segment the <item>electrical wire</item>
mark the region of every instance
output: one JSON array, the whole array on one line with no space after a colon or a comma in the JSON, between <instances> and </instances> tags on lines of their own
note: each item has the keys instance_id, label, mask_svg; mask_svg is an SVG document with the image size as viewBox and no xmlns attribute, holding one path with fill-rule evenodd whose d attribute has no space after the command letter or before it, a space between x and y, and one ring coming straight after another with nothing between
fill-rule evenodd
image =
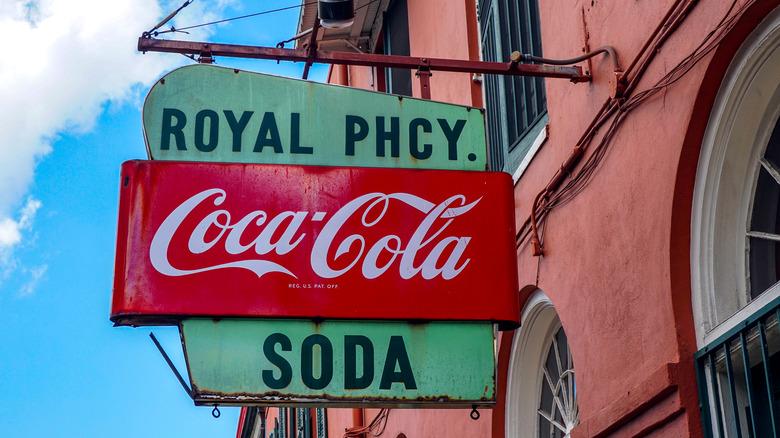
<instances>
[{"instance_id":1,"label":"electrical wire","mask_svg":"<svg viewBox=\"0 0 780 438\"><path fill-rule=\"evenodd\" d=\"M653 86L628 99L622 104L618 102L618 112L601 141L595 148L591 155L582 166L579 172L564 186L555 195L551 196L544 209L548 211L554 207L566 203L578 194L590 180L605 154L608 145L611 141L627 113L646 101L651 97L678 81L694 67L699 61L716 48L722 39L734 25L743 12L751 3L746 4L738 10L736 14L729 16L735 5L735 1L721 21L703 40L698 47ZM682 14L677 14L678 19L685 16ZM667 31L666 36L670 35Z\"/></svg>"},{"instance_id":2,"label":"electrical wire","mask_svg":"<svg viewBox=\"0 0 780 438\"><path fill-rule=\"evenodd\" d=\"M297 4L293 6L284 7L245 15L236 17L219 20L211 22L179 28L171 28L170 30L166 30L152 33L156 36L160 34L175 32L181 32L187 30L223 23L237 20L259 16L303 7L319 3L317 1L313 1L302 4Z\"/></svg>"},{"instance_id":3,"label":"electrical wire","mask_svg":"<svg viewBox=\"0 0 780 438\"><path fill-rule=\"evenodd\" d=\"M368 426L347 428L342 438L361 438L369 435L377 437L382 435L386 428L389 415L390 409L381 409L377 415Z\"/></svg>"},{"instance_id":4,"label":"electrical wire","mask_svg":"<svg viewBox=\"0 0 780 438\"><path fill-rule=\"evenodd\" d=\"M161 21L153 28L142 35L149 36L154 33L156 35L159 33L155 31L164 25L177 15L179 12L193 2L195 0L186 0L182 5L167 16Z\"/></svg>"},{"instance_id":5,"label":"electrical wire","mask_svg":"<svg viewBox=\"0 0 780 438\"><path fill-rule=\"evenodd\" d=\"M591 58L602 53L607 53L610 57L615 65L615 70L618 71L622 70L619 60L615 51L611 46L604 46L591 51L578 57L567 59L552 59L526 54L521 55L523 60L550 65L571 65Z\"/></svg>"},{"instance_id":6,"label":"electrical wire","mask_svg":"<svg viewBox=\"0 0 780 438\"><path fill-rule=\"evenodd\" d=\"M735 10L738 0L733 0L732 4L715 27L702 40L698 46L652 86L629 97L608 100L599 112L578 142L575 148L588 149L595 138L599 128L612 118L604 134L580 167L562 187L551 187L553 181L536 197L531 214L520 229L516 238L518 248L530 233L533 237L534 244L542 248L543 232L540 240L537 221L544 225L551 210L570 201L580 193L592 178L605 156L609 146L628 113L683 78L696 65L716 48L745 12L756 0L750 0ZM626 72L636 69L637 73L631 76L627 84L625 97L635 88L663 44L684 20L697 1L691 0L686 3L680 1L671 8L661 25L657 29Z\"/></svg>"},{"instance_id":7,"label":"electrical wire","mask_svg":"<svg viewBox=\"0 0 780 438\"><path fill-rule=\"evenodd\" d=\"M370 5L382 0L371 0L366 4L359 7L355 8L355 11L357 11L366 7L370 6Z\"/></svg>"},{"instance_id":8,"label":"electrical wire","mask_svg":"<svg viewBox=\"0 0 780 438\"><path fill-rule=\"evenodd\" d=\"M281 41L275 46L278 48L284 48L285 44L291 42L296 41L299 39L309 35L313 28L302 32L296 35L289 39ZM356 12L360 10L367 7L377 2L382 0L371 0L366 4L358 7L353 10Z\"/></svg>"},{"instance_id":9,"label":"electrical wire","mask_svg":"<svg viewBox=\"0 0 780 438\"><path fill-rule=\"evenodd\" d=\"M236 17L219 20L201 24L178 28L171 27L169 30L155 31L156 30L172 18L180 10L185 6L194 0L188 0L187 3L165 19L153 29L144 35L157 36L161 34L176 32L181 32L192 29L228 22L248 18L304 7L318 4L318 1L313 1L286 7L279 8ZM354 9L357 11L381 0L371 0L370 2ZM289 40L283 42L290 42L301 37L302 36L296 36Z\"/></svg>"}]
</instances>

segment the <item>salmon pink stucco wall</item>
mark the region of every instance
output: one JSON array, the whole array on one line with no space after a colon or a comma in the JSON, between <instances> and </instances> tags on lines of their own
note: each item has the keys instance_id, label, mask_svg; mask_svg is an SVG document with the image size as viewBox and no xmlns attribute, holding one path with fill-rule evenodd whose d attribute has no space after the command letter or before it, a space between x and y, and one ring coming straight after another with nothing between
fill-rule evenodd
<instances>
[{"instance_id":1,"label":"salmon pink stucco wall","mask_svg":"<svg viewBox=\"0 0 780 438\"><path fill-rule=\"evenodd\" d=\"M379 78L375 68L347 66L348 65L332 65L330 69L327 82L333 84L348 86L355 88L359 88L369 90L378 90Z\"/></svg>"},{"instance_id":2,"label":"salmon pink stucco wall","mask_svg":"<svg viewBox=\"0 0 780 438\"><path fill-rule=\"evenodd\" d=\"M479 60L477 29L476 24L476 8L474 0L453 0L449 1L408 1L410 56L467 60ZM463 73L433 72L431 79L431 98L434 100L470 106L481 106L481 92L478 84L474 83L470 74ZM420 97L420 85L418 80L413 80L414 95Z\"/></svg>"},{"instance_id":3,"label":"salmon pink stucco wall","mask_svg":"<svg viewBox=\"0 0 780 438\"><path fill-rule=\"evenodd\" d=\"M516 257L521 290L541 289L553 303L569 339L575 365L580 423L572 432L572 438L618 436L698 437L702 435L692 358L696 345L691 305L690 260L690 228L692 195L700 144L712 104L730 58L761 18L780 4L780 0L759 0L752 5L715 51L706 56L681 79L625 113L586 185L569 201L550 210L542 227L544 256L534 258L528 234L519 243ZM572 1L539 1L544 57L567 59L582 54L586 41L590 48L613 46L624 70L631 68L655 30L679 0L638 1L602 0ZM548 135L515 186L516 229L525 231L536 195L545 188L610 96L616 64L608 55L599 55L580 65L592 72L592 82L575 84L563 79L546 79ZM479 44L474 0L408 0L411 55L477 60ZM498 375L499 405L492 413L483 410L480 421L467 419L468 411L391 410L386 436L504 436L505 417L514 414L505 409L507 370L511 365L512 332L503 333L499 341ZM648 89L688 56L731 8L730 0L701 0L693 3L682 23L661 46L645 71L629 70L629 79L638 78L631 96ZM432 99L467 105L482 106L481 90L469 74L432 73L431 86ZM330 82L370 89L382 89L375 71L365 67L333 68ZM587 160L607 132L614 115L598 129L575 170ZM366 423L377 411L367 410ZM419 98L419 86L415 80L414 93ZM351 425L345 411L342 420ZM750 0L737 0L739 6Z\"/></svg>"},{"instance_id":4,"label":"salmon pink stucco wall","mask_svg":"<svg viewBox=\"0 0 780 438\"><path fill-rule=\"evenodd\" d=\"M688 137L691 127L704 125L710 111L701 93L711 97L721 78L716 75L706 76L713 54L708 55L683 78L626 114L585 188L570 201L550 211L544 226L544 257L533 257L529 238L517 249L520 285L536 285L549 296L560 317L574 357L581 425L573 436L592 436L621 427L627 437L640 425L664 424L665 436L696 436L701 433L692 362L695 345L690 299L689 255L690 203L697 151L685 151L685 147L699 147ZM591 48L608 45L614 47L624 68L630 65L674 1L648 2L593 1L574 3L557 1L541 2L542 37L545 57L568 58L581 54L586 31ZM529 218L534 197L544 188L572 150L610 94L609 78L615 67L609 58L603 55L592 59L593 83L573 84L558 80L546 79L549 118L548 137L517 185L515 198L518 229ZM704 0L692 9L643 73L633 94L649 88L692 52L729 9L730 1ZM595 134L594 147L607 131L608 122ZM593 148L586 150L582 163L589 158ZM680 158L689 156L681 169ZM631 408L636 417L629 422Z\"/></svg>"},{"instance_id":5,"label":"salmon pink stucco wall","mask_svg":"<svg viewBox=\"0 0 780 438\"><path fill-rule=\"evenodd\" d=\"M386 429L382 437L395 438L403 433L407 438L424 437L453 437L486 438L490 437L491 410L479 409L480 417L477 421L470 419L470 409L396 409L390 410ZM378 414L378 409L367 409L365 416L367 424Z\"/></svg>"},{"instance_id":6,"label":"salmon pink stucco wall","mask_svg":"<svg viewBox=\"0 0 780 438\"><path fill-rule=\"evenodd\" d=\"M470 418L470 410L466 409L389 409L387 419L382 437L395 438L402 434L409 438L418 437L454 437L487 438L491 437L489 426L491 422L491 411L486 409L479 409L480 417L477 421ZM342 437L347 429L353 429L361 423L365 425L371 424L380 413L380 409L362 409L362 417L358 414L358 420L355 419L355 409L336 409L330 408L328 412L328 437Z\"/></svg>"},{"instance_id":7,"label":"salmon pink stucco wall","mask_svg":"<svg viewBox=\"0 0 780 438\"><path fill-rule=\"evenodd\" d=\"M442 1L413 1L408 1L409 23L410 56L467 60L479 60L478 37L476 21L476 7L473 0ZM439 101L474 107L482 107L482 97L480 84L474 81L472 74L434 71L430 79L431 100ZM328 78L329 83L371 90L384 91L383 69L354 66L332 66ZM421 94L419 79L412 70L412 82L413 96L419 98Z\"/></svg>"}]
</instances>

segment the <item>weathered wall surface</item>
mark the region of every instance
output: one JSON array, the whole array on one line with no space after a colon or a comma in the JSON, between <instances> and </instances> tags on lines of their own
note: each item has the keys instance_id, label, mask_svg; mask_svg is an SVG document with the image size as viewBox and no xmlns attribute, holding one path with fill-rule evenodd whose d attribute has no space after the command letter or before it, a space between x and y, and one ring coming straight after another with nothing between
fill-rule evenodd
<instances>
[{"instance_id":1,"label":"weathered wall surface","mask_svg":"<svg viewBox=\"0 0 780 438\"><path fill-rule=\"evenodd\" d=\"M581 424L571 433L574 437L617 436L701 436L692 355L696 349L690 298L690 208L698 151L713 99L733 53L764 15L780 4L778 0L755 1L717 49L707 55L682 78L626 112L604 149L599 163L576 196L549 211L543 226L543 257L533 257L528 233L517 248L520 286L534 285L543 290L554 304L568 336L575 363ZM632 66L651 36L678 1L671 0L628 2L613 0L562 1L541 1L543 51L547 58L568 58L581 55L586 39L591 49L609 45L617 51L624 70ZM517 229L525 232L535 196L544 189L609 98L615 61L602 54L581 65L592 71L593 82L578 84L558 79L546 79L550 133L515 188ZM409 0L411 55L473 59L478 44L473 1ZM658 50L645 71L629 70L628 79L637 81L629 97L649 89L687 57L730 10L730 0L700 0ZM409 436L503 436L504 409L499 406L492 418L486 411L476 423L463 411L391 411L386 436L395 437L402 432ZM433 99L468 105L482 104L469 75L434 73L431 84ZM614 113L598 128L582 159L563 184L573 178L609 130ZM368 69L351 68L351 86L372 88ZM505 384L510 342L500 341L499 384ZM749 1L739 0L737 8Z\"/></svg>"},{"instance_id":2,"label":"weathered wall surface","mask_svg":"<svg viewBox=\"0 0 780 438\"><path fill-rule=\"evenodd\" d=\"M696 351L690 301L689 252L690 202L695 166L690 159L698 156L696 140L688 133L706 123L713 94L720 80L709 54L678 81L625 113L623 121L606 145L603 157L585 186L572 200L549 211L544 228L544 257L534 258L529 238L517 249L521 285L534 283L550 297L567 332L575 363L581 424L573 436L632 436L664 427L662 436L695 436L701 433L691 355ZM572 6L558 1L542 2L541 14L545 57L567 58L580 54L585 26L591 48L607 45L615 47L624 69L630 66L674 2L634 3L593 0ZM608 58L602 55L592 60L593 83L575 85L547 79L549 136L516 188L516 211L519 230L530 214L535 196L543 189L580 139L610 93L608 79L614 67ZM699 2L659 50L629 97L649 89L691 53L729 10L730 2L712 0ZM608 130L613 117L599 129L580 162L586 162ZM747 24L727 37L731 46L744 37ZM755 25L756 10L743 19ZM768 4L760 2L755 8L770 9Z\"/></svg>"}]
</instances>

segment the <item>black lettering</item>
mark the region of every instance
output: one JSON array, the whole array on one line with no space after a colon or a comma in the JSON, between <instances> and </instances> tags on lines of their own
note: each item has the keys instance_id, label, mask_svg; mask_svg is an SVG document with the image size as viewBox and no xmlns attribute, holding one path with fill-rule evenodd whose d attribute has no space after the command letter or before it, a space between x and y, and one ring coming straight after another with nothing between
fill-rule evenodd
<instances>
[{"instance_id":1,"label":"black lettering","mask_svg":"<svg viewBox=\"0 0 780 438\"><path fill-rule=\"evenodd\" d=\"M270 112L266 112L263 117L254 148L253 152L261 152L264 147L269 146L273 147L275 153L283 153L283 150L278 129L275 118L274 113Z\"/></svg>"},{"instance_id":2,"label":"black lettering","mask_svg":"<svg viewBox=\"0 0 780 438\"><path fill-rule=\"evenodd\" d=\"M161 132L161 141L160 150L169 150L170 146L170 136L173 135L176 142L176 146L178 150L186 150L185 138L183 132L183 128L186 124L186 115L180 110L172 108L163 108L163 120ZM172 124L173 118L176 118L176 125Z\"/></svg>"},{"instance_id":3,"label":"black lettering","mask_svg":"<svg viewBox=\"0 0 780 438\"><path fill-rule=\"evenodd\" d=\"M372 384L374 376L374 350L373 345L370 339L361 335L345 335L344 339L345 363L345 389L349 390L356 389L364 389ZM361 347L362 353L362 361L363 367L361 376L357 377L357 346Z\"/></svg>"},{"instance_id":4,"label":"black lettering","mask_svg":"<svg viewBox=\"0 0 780 438\"><path fill-rule=\"evenodd\" d=\"M197 113L196 117L194 142L197 149L202 152L211 152L217 147L218 141L218 135L219 119L217 114L215 111L206 109ZM209 143L204 142L205 118L209 118Z\"/></svg>"},{"instance_id":5,"label":"black lettering","mask_svg":"<svg viewBox=\"0 0 780 438\"><path fill-rule=\"evenodd\" d=\"M329 339L323 335L319 334L312 334L303 340L301 354L301 375L303 383L309 388L317 390L325 388L331 382L333 374L333 350L332 345ZM313 371L314 365L313 349L315 345L320 345L320 358L319 362L321 366L320 377L315 379Z\"/></svg>"},{"instance_id":6,"label":"black lettering","mask_svg":"<svg viewBox=\"0 0 780 438\"><path fill-rule=\"evenodd\" d=\"M242 143L242 135L254 111L246 111L242 113L240 120L237 121L233 112L234 111L226 110L224 112L230 128L233 134L232 149L235 152L240 152Z\"/></svg>"},{"instance_id":7,"label":"black lettering","mask_svg":"<svg viewBox=\"0 0 780 438\"><path fill-rule=\"evenodd\" d=\"M430 158L432 151L432 144L423 144L423 149L419 150L418 133L418 128L422 127L424 133L432 133L432 125L427 119L421 118L414 118L409 125L409 144L411 156L419 160L424 160Z\"/></svg>"},{"instance_id":8,"label":"black lettering","mask_svg":"<svg viewBox=\"0 0 780 438\"><path fill-rule=\"evenodd\" d=\"M381 116L376 116L376 157L385 157L385 142L390 140L391 157L400 157L400 138L399 117L390 117L390 130L385 132L385 117Z\"/></svg>"},{"instance_id":9,"label":"black lettering","mask_svg":"<svg viewBox=\"0 0 780 438\"><path fill-rule=\"evenodd\" d=\"M369 129L367 121L360 116L346 115L345 155L350 156L355 156L355 142L364 140L367 137ZM359 128L357 132L355 128Z\"/></svg>"},{"instance_id":10,"label":"black lettering","mask_svg":"<svg viewBox=\"0 0 780 438\"><path fill-rule=\"evenodd\" d=\"M269 361L278 368L281 373L278 379L273 377L274 370L262 370L262 378L265 385L272 389L282 389L288 386L292 379L292 368L287 360L275 351L275 345L278 344L281 346L281 351L291 351L292 347L290 339L282 333L275 333L268 336L264 342L263 347L264 354Z\"/></svg>"},{"instance_id":11,"label":"black lettering","mask_svg":"<svg viewBox=\"0 0 780 438\"><path fill-rule=\"evenodd\" d=\"M300 146L300 113L291 113L291 135L290 152L294 154L313 154L313 147L308 147Z\"/></svg>"},{"instance_id":12,"label":"black lettering","mask_svg":"<svg viewBox=\"0 0 780 438\"><path fill-rule=\"evenodd\" d=\"M393 382L398 382L403 383L406 389L417 389L416 384L411 366L402 336L391 336L390 341L379 388L389 390ZM395 371L397 363L400 371Z\"/></svg>"},{"instance_id":13,"label":"black lettering","mask_svg":"<svg viewBox=\"0 0 780 438\"><path fill-rule=\"evenodd\" d=\"M437 119L441 127L448 142L448 156L449 160L457 160L457 142L467 121L462 119L457 120L454 128L451 129L446 119Z\"/></svg>"}]
</instances>

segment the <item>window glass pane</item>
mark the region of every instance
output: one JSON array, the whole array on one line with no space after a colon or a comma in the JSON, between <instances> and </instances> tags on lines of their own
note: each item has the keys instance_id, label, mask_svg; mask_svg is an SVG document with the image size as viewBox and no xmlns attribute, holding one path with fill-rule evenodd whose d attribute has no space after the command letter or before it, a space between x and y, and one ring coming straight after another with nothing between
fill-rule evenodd
<instances>
[{"instance_id":1,"label":"window glass pane","mask_svg":"<svg viewBox=\"0 0 780 438\"><path fill-rule=\"evenodd\" d=\"M542 386L540 402L540 410L549 414L549 413L554 402L553 399L553 395L546 381L542 381ZM550 436L552 424L545 416L540 413L538 418L539 428L539 437L548 437Z\"/></svg>"},{"instance_id":2,"label":"window glass pane","mask_svg":"<svg viewBox=\"0 0 780 438\"><path fill-rule=\"evenodd\" d=\"M541 38L541 27L539 17L539 12L538 3L535 1L528 1L528 15L529 19L528 24L530 29L530 33L532 44L531 52L537 56L543 56Z\"/></svg>"},{"instance_id":3,"label":"window glass pane","mask_svg":"<svg viewBox=\"0 0 780 438\"><path fill-rule=\"evenodd\" d=\"M765 158L766 158L775 163L780 163L780 122L775 127L771 136L764 154Z\"/></svg>"},{"instance_id":4,"label":"window glass pane","mask_svg":"<svg viewBox=\"0 0 780 438\"><path fill-rule=\"evenodd\" d=\"M779 230L780 223L778 215L778 208L780 197L780 186L763 166L760 171L753 202L753 209L751 219L751 230L777 234Z\"/></svg>"},{"instance_id":5,"label":"window glass pane","mask_svg":"<svg viewBox=\"0 0 780 438\"><path fill-rule=\"evenodd\" d=\"M751 237L749 242L750 248L749 260L751 268L750 281L750 298L754 299L777 282L779 269L778 262L780 259L778 256L778 243L770 240Z\"/></svg>"},{"instance_id":6,"label":"window glass pane","mask_svg":"<svg viewBox=\"0 0 780 438\"><path fill-rule=\"evenodd\" d=\"M516 21L515 25L517 28L517 36L514 41L518 41L519 45L514 50L522 51L520 53L530 53L534 50L531 44L531 21L533 21L530 16L529 8L526 1L517 1L518 8L517 9L516 16L512 17ZM512 4L516 2L508 2Z\"/></svg>"},{"instance_id":7,"label":"window glass pane","mask_svg":"<svg viewBox=\"0 0 780 438\"><path fill-rule=\"evenodd\" d=\"M562 329L556 333L555 337L557 344L559 357L561 361L562 371L564 371L572 367L570 365L568 362L568 348L567 337Z\"/></svg>"},{"instance_id":8,"label":"window glass pane","mask_svg":"<svg viewBox=\"0 0 780 438\"><path fill-rule=\"evenodd\" d=\"M775 284L778 280L780 257L780 246L777 241L780 237L780 184L777 180L780 176L780 167L776 164L780 162L780 128L778 123L775 127L762 159L759 164L759 174L754 194L750 220L748 248L748 260L750 268L750 277L749 286L751 299L755 298Z\"/></svg>"},{"instance_id":9,"label":"window glass pane","mask_svg":"<svg viewBox=\"0 0 780 438\"><path fill-rule=\"evenodd\" d=\"M547 438L551 436L550 433L551 424L540 414L539 415L539 437L542 438Z\"/></svg>"},{"instance_id":10,"label":"window glass pane","mask_svg":"<svg viewBox=\"0 0 780 438\"><path fill-rule=\"evenodd\" d=\"M395 0L391 4L386 13L385 28L385 54L393 55L406 56L410 55L408 12L407 4L406 0ZM407 69L393 69L389 68L387 71L387 89L389 93L410 96L412 95L412 82L411 71Z\"/></svg>"},{"instance_id":11,"label":"window glass pane","mask_svg":"<svg viewBox=\"0 0 780 438\"><path fill-rule=\"evenodd\" d=\"M486 101L486 131L488 143L488 152L490 160L490 170L499 171L503 169L505 161L504 157L505 151L503 146L505 142L502 129L501 130L502 116L500 103L495 99ZM500 91L499 78L493 75L487 75L483 83L487 92L497 96Z\"/></svg>"},{"instance_id":12,"label":"window glass pane","mask_svg":"<svg viewBox=\"0 0 780 438\"><path fill-rule=\"evenodd\" d=\"M539 437L564 437L572 428L578 424L578 410L575 397L576 391L575 387L573 365L566 335L560 327L551 340L542 372L542 380L539 398L538 423Z\"/></svg>"},{"instance_id":13,"label":"window glass pane","mask_svg":"<svg viewBox=\"0 0 780 438\"><path fill-rule=\"evenodd\" d=\"M505 97L509 111L506 113L509 144L512 144L525 127L523 122L525 109L525 104L522 93L522 77L505 76Z\"/></svg>"},{"instance_id":14,"label":"window glass pane","mask_svg":"<svg viewBox=\"0 0 780 438\"><path fill-rule=\"evenodd\" d=\"M553 384L555 384L559 381L560 373L559 368L556 360L555 345L552 345L550 348L545 365L546 369Z\"/></svg>"},{"instance_id":15,"label":"window glass pane","mask_svg":"<svg viewBox=\"0 0 780 438\"><path fill-rule=\"evenodd\" d=\"M536 99L536 104L537 110L536 112L537 116L546 110L546 92L544 82L544 78L538 77L532 79L535 83Z\"/></svg>"},{"instance_id":16,"label":"window glass pane","mask_svg":"<svg viewBox=\"0 0 780 438\"><path fill-rule=\"evenodd\" d=\"M526 110L523 114L525 118L523 122L523 131L518 133L518 137L523 134L532 121L535 119L538 114L538 110L536 107L536 95L535 82L532 77L523 77L523 93L525 100Z\"/></svg>"}]
</instances>

